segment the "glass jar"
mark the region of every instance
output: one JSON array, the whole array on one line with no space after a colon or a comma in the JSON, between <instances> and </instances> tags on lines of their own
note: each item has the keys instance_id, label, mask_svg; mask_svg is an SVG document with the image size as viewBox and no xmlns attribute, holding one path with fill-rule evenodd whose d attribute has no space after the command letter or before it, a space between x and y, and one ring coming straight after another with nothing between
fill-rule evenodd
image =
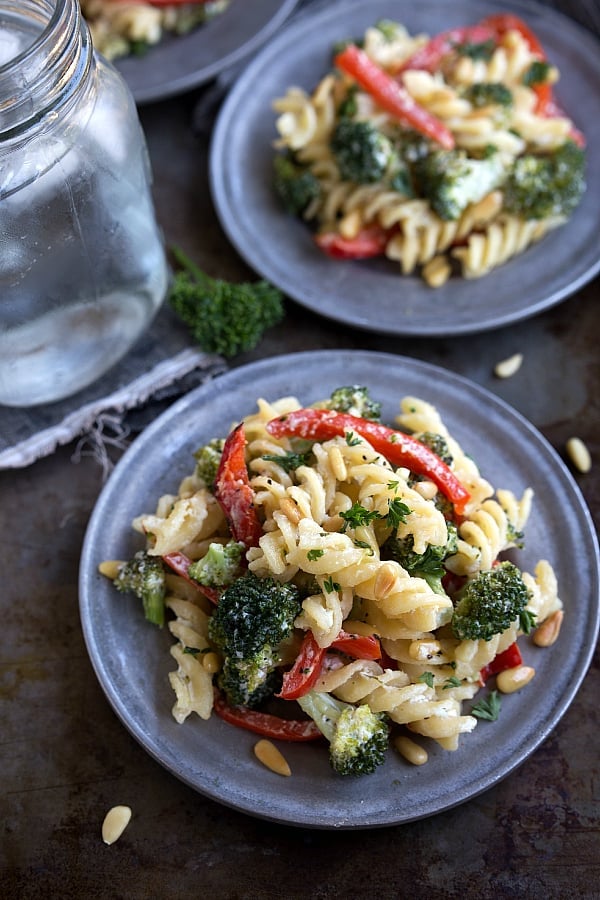
<instances>
[{"instance_id":1,"label":"glass jar","mask_svg":"<svg viewBox=\"0 0 600 900\"><path fill-rule=\"evenodd\" d=\"M116 70L93 51L88 26L82 18L77 0L0 0L0 405L28 406L60 400L91 384L122 358L149 324L166 295L168 271L162 237L154 217L147 149L132 95Z\"/></svg>"}]
</instances>

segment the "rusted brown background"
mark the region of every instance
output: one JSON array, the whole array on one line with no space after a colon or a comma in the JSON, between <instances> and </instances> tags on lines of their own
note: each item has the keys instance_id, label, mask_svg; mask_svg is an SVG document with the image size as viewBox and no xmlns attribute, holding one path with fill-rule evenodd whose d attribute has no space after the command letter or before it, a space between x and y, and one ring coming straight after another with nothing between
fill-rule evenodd
<instances>
[{"instance_id":1,"label":"rusted brown background","mask_svg":"<svg viewBox=\"0 0 600 900\"><path fill-rule=\"evenodd\" d=\"M600 847L598 761L598 658L573 704L552 735L522 767L497 786L464 805L424 821L374 831L330 833L272 825L229 810L193 792L149 758L114 716L97 682L86 653L78 616L78 562L84 531L103 479L99 465L89 456L73 461L73 444L26 469L0 473L0 534L2 539L0 681L0 898L220 898L248 900L255 898L405 898L600 898ZM290 303L285 323L272 331L257 351L235 363L288 351L342 347L381 350L408 355L448 367L499 394L532 421L560 453L572 433L585 439L596 461L590 474L576 477L598 525L600 514L599 370L598 351L600 283L597 279L577 295L533 320L491 333L462 340L401 340L360 333L317 317ZM169 242L183 246L202 266L233 279L253 277L228 244L211 207L207 181L206 136L190 128L200 91L141 110L154 168L158 215ZM134 819L118 844L106 847L99 836L103 816L112 805L125 803L133 807ZM552 3L596 30L600 19L597 0ZM493 364L515 352L524 352L526 363L517 377L501 382L493 376Z\"/></svg>"}]
</instances>

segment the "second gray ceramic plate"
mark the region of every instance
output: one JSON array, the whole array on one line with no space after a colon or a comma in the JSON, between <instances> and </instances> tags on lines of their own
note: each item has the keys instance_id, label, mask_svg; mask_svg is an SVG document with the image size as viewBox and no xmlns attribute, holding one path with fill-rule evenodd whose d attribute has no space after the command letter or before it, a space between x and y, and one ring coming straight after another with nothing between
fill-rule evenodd
<instances>
[{"instance_id":1,"label":"second gray ceramic plate","mask_svg":"<svg viewBox=\"0 0 600 900\"><path fill-rule=\"evenodd\" d=\"M405 0L333 0L291 22L261 51L232 90L221 111L214 134L211 151L211 180L214 202L223 227L234 246L253 269L299 303L320 314L362 329L396 335L428 336L462 334L492 329L529 317L565 299L593 277L600 266L600 242L597 235L597 198L600 194L600 46L591 33L546 6L489 0L419 0L418 4ZM333 44L343 38L361 36L367 26L386 18L401 22L413 33L435 34L448 28L475 23L485 16L507 10L522 16L539 36L548 55L561 71L556 97L586 135L588 146L588 190L570 222L484 278L470 281L456 278L434 291L419 278L401 275L397 266L388 260L346 261L329 259L315 247L309 227L284 213L272 188L273 142L277 136L272 101L294 85L310 92L331 67Z\"/></svg>"},{"instance_id":2,"label":"second gray ceramic plate","mask_svg":"<svg viewBox=\"0 0 600 900\"><path fill-rule=\"evenodd\" d=\"M205 24L182 36L167 34L159 44L150 48L144 56L131 56L117 60L115 64L127 82L138 104L164 99L202 85L214 78L224 70L238 63L260 47L286 20L297 4L298 0L231 0L228 9Z\"/></svg>"},{"instance_id":3,"label":"second gray ceramic plate","mask_svg":"<svg viewBox=\"0 0 600 900\"><path fill-rule=\"evenodd\" d=\"M321 351L277 357L235 369L182 398L143 432L119 462L100 497L89 524L81 560L80 613L89 655L105 694L126 727L152 757L194 789L219 802L255 816L284 823L327 829L364 828L395 824L426 817L472 798L509 774L539 746L566 711L587 671L598 633L598 547L590 516L570 473L540 434L509 406L467 380L428 364L382 353ZM365 384L383 404L384 420L393 423L402 396L409 393L436 404L454 435L480 464L483 474L494 484L521 493L528 484L535 492L534 509L526 531L526 546L515 561L530 572L541 557L551 561L556 570L566 615L558 643L544 651L523 640L524 661L536 668L537 676L524 691L504 698L501 718L495 723L481 722L454 753L445 752L431 741L427 766L413 768L391 750L385 764L365 779L341 778L330 769L326 746L280 744L292 768L292 778L283 778L262 767L252 754L256 736L213 717L206 723L194 716L179 726L170 714L174 699L167 676L175 666L169 653L170 633L145 623L140 602L119 593L97 571L101 560L129 558L139 546L129 524L137 514L154 511L158 495L172 492L193 467L193 451L213 437L225 434L233 423L256 408L256 400L294 394L304 403L312 403L347 383Z\"/></svg>"}]
</instances>

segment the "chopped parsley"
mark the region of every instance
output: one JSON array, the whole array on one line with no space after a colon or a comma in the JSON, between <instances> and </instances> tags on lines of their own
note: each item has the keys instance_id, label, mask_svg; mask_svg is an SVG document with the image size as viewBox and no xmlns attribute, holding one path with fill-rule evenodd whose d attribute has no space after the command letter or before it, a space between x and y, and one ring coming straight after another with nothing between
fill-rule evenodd
<instances>
[{"instance_id":1,"label":"chopped parsley","mask_svg":"<svg viewBox=\"0 0 600 900\"><path fill-rule=\"evenodd\" d=\"M478 718L490 721L497 721L501 708L501 699L497 690L492 690L488 696L474 705L471 710L471 714Z\"/></svg>"}]
</instances>

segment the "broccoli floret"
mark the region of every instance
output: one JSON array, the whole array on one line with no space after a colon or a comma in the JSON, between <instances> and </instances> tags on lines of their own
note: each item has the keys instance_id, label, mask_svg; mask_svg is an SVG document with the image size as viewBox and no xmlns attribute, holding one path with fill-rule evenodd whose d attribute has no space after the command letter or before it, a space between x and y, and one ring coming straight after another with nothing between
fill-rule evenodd
<instances>
[{"instance_id":1,"label":"broccoli floret","mask_svg":"<svg viewBox=\"0 0 600 900\"><path fill-rule=\"evenodd\" d=\"M286 210L293 215L300 217L311 201L319 196L321 188L318 180L310 170L298 165L287 155L278 154L274 159L274 187Z\"/></svg>"},{"instance_id":2,"label":"broccoli floret","mask_svg":"<svg viewBox=\"0 0 600 900\"><path fill-rule=\"evenodd\" d=\"M131 560L121 566L113 583L117 590L121 592L131 592L142 600L144 613L147 620L156 625L163 626L165 618L165 607L164 600L166 592L164 567L160 558L155 556L151 556L145 551L138 551Z\"/></svg>"},{"instance_id":3,"label":"broccoli floret","mask_svg":"<svg viewBox=\"0 0 600 900\"><path fill-rule=\"evenodd\" d=\"M332 768L340 775L361 775L370 774L384 762L388 746L389 724L387 717L384 713L373 713L367 704L355 706L336 699L329 694L316 691L312 691L298 699L298 703L307 715L314 721L329 743L329 757Z\"/></svg>"},{"instance_id":4,"label":"broccoli floret","mask_svg":"<svg viewBox=\"0 0 600 900\"><path fill-rule=\"evenodd\" d=\"M196 461L196 466L195 473L197 478L201 480L208 489L212 490L215 481L225 442L224 438L214 438L205 445L197 450L194 454Z\"/></svg>"},{"instance_id":5,"label":"broccoli floret","mask_svg":"<svg viewBox=\"0 0 600 900\"><path fill-rule=\"evenodd\" d=\"M371 398L368 387L356 385L340 387L334 390L324 406L329 409L366 419L377 421L381 420L381 404Z\"/></svg>"},{"instance_id":6,"label":"broccoli floret","mask_svg":"<svg viewBox=\"0 0 600 900\"><path fill-rule=\"evenodd\" d=\"M458 537L456 525L451 522L447 522L448 540L444 546L428 545L423 553L415 553L414 548L414 540L411 534L402 538L392 535L385 541L381 549L381 559L393 559L402 566L411 576L423 578L437 594L446 594L442 584L442 580L446 573L443 562L448 556L456 553Z\"/></svg>"},{"instance_id":7,"label":"broccoli floret","mask_svg":"<svg viewBox=\"0 0 600 900\"><path fill-rule=\"evenodd\" d=\"M391 141L370 123L365 121L356 121L349 119L342 119L336 127L331 138L331 150L334 156L342 178L355 183L363 184L374 183L383 179L391 164L396 160L397 156Z\"/></svg>"},{"instance_id":8,"label":"broccoli floret","mask_svg":"<svg viewBox=\"0 0 600 900\"><path fill-rule=\"evenodd\" d=\"M569 140L552 153L542 156L528 154L516 159L509 173L504 190L504 205L507 211L526 219L542 219L553 216L570 216L579 203L585 189L585 152L573 142Z\"/></svg>"},{"instance_id":9,"label":"broccoli floret","mask_svg":"<svg viewBox=\"0 0 600 900\"><path fill-rule=\"evenodd\" d=\"M205 556L193 563L189 568L188 574L194 580L205 586L220 589L232 584L243 572L243 555L245 548L244 543L231 540L225 544L212 541Z\"/></svg>"},{"instance_id":10,"label":"broccoli floret","mask_svg":"<svg viewBox=\"0 0 600 900\"><path fill-rule=\"evenodd\" d=\"M454 48L459 55L475 60L480 60L489 61L491 58L496 48L496 42L492 39L480 42L473 42L467 41L456 44Z\"/></svg>"},{"instance_id":11,"label":"broccoli floret","mask_svg":"<svg viewBox=\"0 0 600 900\"><path fill-rule=\"evenodd\" d=\"M442 435L432 432L423 432L418 435L418 440L434 452L446 465L451 466L453 461L452 453L451 455L446 438Z\"/></svg>"},{"instance_id":12,"label":"broccoli floret","mask_svg":"<svg viewBox=\"0 0 600 900\"><path fill-rule=\"evenodd\" d=\"M428 201L439 217L445 220L456 220L470 203L477 202L492 190L499 186L506 176L499 152L493 152L483 159L469 158L463 150L438 150L417 161L415 165L415 172L419 191Z\"/></svg>"},{"instance_id":13,"label":"broccoli floret","mask_svg":"<svg viewBox=\"0 0 600 900\"><path fill-rule=\"evenodd\" d=\"M264 280L253 283L232 284L223 280L211 278L202 272L180 251L175 251L176 257L184 269L176 274L170 292L169 302L174 310L190 329L193 337L205 351L218 353L229 358L241 352L249 351L257 345L266 330L281 321L284 315L282 296L280 292Z\"/></svg>"},{"instance_id":14,"label":"broccoli floret","mask_svg":"<svg viewBox=\"0 0 600 900\"><path fill-rule=\"evenodd\" d=\"M272 692L277 668L280 664L279 645L292 635L295 619L301 611L299 592L293 584L282 584L271 578L260 578L248 572L225 589L209 622L209 637L214 646L223 653L223 665L218 682L232 705L255 706Z\"/></svg>"},{"instance_id":15,"label":"broccoli floret","mask_svg":"<svg viewBox=\"0 0 600 900\"><path fill-rule=\"evenodd\" d=\"M504 84L497 82L480 82L470 85L465 91L464 96L474 107L479 108L491 105L496 105L504 107L510 107L513 102L513 95L509 88Z\"/></svg>"},{"instance_id":16,"label":"broccoli floret","mask_svg":"<svg viewBox=\"0 0 600 900\"><path fill-rule=\"evenodd\" d=\"M524 73L522 79L523 84L530 87L548 82L550 79L550 75L553 70L551 64L546 61L540 60L535 60Z\"/></svg>"},{"instance_id":17,"label":"broccoli floret","mask_svg":"<svg viewBox=\"0 0 600 900\"><path fill-rule=\"evenodd\" d=\"M458 639L482 639L488 642L494 635L504 632L515 620L519 619L526 632L531 628L531 617L525 609L530 597L529 591L518 568L512 562L504 561L490 570L481 572L466 583L456 596L456 603L452 620L452 629Z\"/></svg>"}]
</instances>

